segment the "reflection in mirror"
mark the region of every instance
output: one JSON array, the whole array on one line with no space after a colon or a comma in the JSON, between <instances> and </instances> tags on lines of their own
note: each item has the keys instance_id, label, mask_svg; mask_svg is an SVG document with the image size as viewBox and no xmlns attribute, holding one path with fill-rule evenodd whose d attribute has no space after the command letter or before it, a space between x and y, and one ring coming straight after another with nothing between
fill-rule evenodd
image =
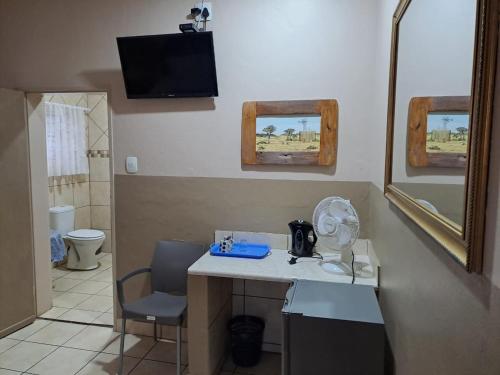
<instances>
[{"instance_id":1,"label":"reflection in mirror","mask_svg":"<svg viewBox=\"0 0 500 375\"><path fill-rule=\"evenodd\" d=\"M256 151L261 152L318 152L320 148L321 119L321 115L296 115L290 116L284 115L282 116L258 116L256 122Z\"/></svg>"},{"instance_id":2,"label":"reflection in mirror","mask_svg":"<svg viewBox=\"0 0 500 375\"><path fill-rule=\"evenodd\" d=\"M465 164L467 156L471 86L473 71L476 12L476 0L420 0L411 2L399 23L397 70L395 97L393 139L392 184L428 211L438 216L461 231L464 220L465 194Z\"/></svg>"},{"instance_id":3,"label":"reflection in mirror","mask_svg":"<svg viewBox=\"0 0 500 375\"><path fill-rule=\"evenodd\" d=\"M442 153L453 154L457 153L466 155L467 150L467 146L469 123L469 114L466 112L461 113L445 112L430 112L427 116L427 129L426 152L431 153Z\"/></svg>"}]
</instances>

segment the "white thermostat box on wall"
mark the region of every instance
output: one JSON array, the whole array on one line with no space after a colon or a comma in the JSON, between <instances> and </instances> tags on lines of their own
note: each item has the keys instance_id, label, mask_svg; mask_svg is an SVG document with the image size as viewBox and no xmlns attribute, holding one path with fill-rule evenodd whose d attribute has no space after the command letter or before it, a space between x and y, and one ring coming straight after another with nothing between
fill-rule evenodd
<instances>
[{"instance_id":1,"label":"white thermostat box on wall","mask_svg":"<svg viewBox=\"0 0 500 375\"><path fill-rule=\"evenodd\" d=\"M138 161L137 157L128 156L126 159L126 169L127 173L134 174L138 172Z\"/></svg>"}]
</instances>

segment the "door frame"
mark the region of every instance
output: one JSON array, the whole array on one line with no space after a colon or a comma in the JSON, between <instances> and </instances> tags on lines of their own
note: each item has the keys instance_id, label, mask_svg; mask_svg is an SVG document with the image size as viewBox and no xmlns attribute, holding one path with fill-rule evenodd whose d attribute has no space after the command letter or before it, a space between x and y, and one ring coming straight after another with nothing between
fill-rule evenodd
<instances>
[{"instance_id":1,"label":"door frame","mask_svg":"<svg viewBox=\"0 0 500 375\"><path fill-rule=\"evenodd\" d=\"M109 142L109 165L111 192L110 200L111 218L111 243L112 265L114 295L116 295L116 290L114 280L116 280L116 255L115 214L114 183L114 143L113 114L111 104L111 89L89 89L88 87L81 90L77 88L71 90L67 89L60 90L54 89L25 90L27 123L30 142L29 148L30 156L30 169L33 161L37 156L32 154L35 150L35 145L32 144L33 139L31 138L32 132L29 120L30 114L28 111L28 96L32 95L76 93L106 93L107 97L108 126ZM34 287L36 302L36 315L40 316L52 307L52 298L51 293L46 293L47 287L52 291L52 286L51 265L50 261L46 262L45 259L50 259L50 249L47 254L47 244L50 242L48 232L45 237L40 230L40 236L34 236L33 249L35 269L35 283ZM34 179L33 170L30 170L31 178L31 199L33 228L40 227L48 227L48 207L46 211L47 215L43 215L42 212L37 213L32 209L35 207L43 207L48 206L47 196L48 196L48 189L47 178L42 182L38 173L38 179ZM41 151L40 148L36 153L42 160L46 160L46 147L44 144ZM114 326L116 326L116 302L115 298L113 302L114 308ZM37 192L35 186L47 187ZM40 267L44 268L40 273ZM40 200L45 199L45 203Z\"/></svg>"}]
</instances>

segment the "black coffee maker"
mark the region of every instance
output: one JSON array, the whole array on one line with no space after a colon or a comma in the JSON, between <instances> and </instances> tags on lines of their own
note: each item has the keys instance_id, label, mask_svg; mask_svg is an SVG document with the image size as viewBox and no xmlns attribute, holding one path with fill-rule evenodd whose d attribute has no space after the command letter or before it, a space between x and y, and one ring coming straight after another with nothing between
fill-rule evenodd
<instances>
[{"instance_id":1,"label":"black coffee maker","mask_svg":"<svg viewBox=\"0 0 500 375\"><path fill-rule=\"evenodd\" d=\"M292 237L292 246L291 251L292 255L299 257L313 257L314 247L317 241L317 237L314 231L314 228L312 224L303 220L299 219L291 222L288 225L291 231Z\"/></svg>"}]
</instances>

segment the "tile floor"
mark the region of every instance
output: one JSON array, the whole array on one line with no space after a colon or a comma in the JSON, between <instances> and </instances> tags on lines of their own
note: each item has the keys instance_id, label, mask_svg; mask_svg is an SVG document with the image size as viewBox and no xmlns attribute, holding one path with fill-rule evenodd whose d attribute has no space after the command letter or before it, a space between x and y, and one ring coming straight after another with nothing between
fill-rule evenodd
<instances>
[{"instance_id":1,"label":"tile floor","mask_svg":"<svg viewBox=\"0 0 500 375\"><path fill-rule=\"evenodd\" d=\"M63 266L52 269L53 287L53 308L40 317L45 318L73 322L88 323L106 325L113 325L113 302L112 255L108 253L102 253L98 255L101 266L95 270L89 271L78 271L68 270Z\"/></svg>"},{"instance_id":2,"label":"tile floor","mask_svg":"<svg viewBox=\"0 0 500 375\"><path fill-rule=\"evenodd\" d=\"M0 375L30 374L51 375L95 375L116 374L118 366L119 340L119 334L115 332L109 327L104 327L82 324L44 320L39 319L32 324L0 340ZM149 337L127 334L125 342L124 374L137 375L174 375L176 371L175 362L175 343L155 342L153 338ZM237 374L256 375L280 375L280 356L276 354L264 353L261 362L254 368L238 368L229 360L225 363L221 375ZM190 374L187 365L187 345L183 345L183 358L182 362L183 374Z\"/></svg>"}]
</instances>

